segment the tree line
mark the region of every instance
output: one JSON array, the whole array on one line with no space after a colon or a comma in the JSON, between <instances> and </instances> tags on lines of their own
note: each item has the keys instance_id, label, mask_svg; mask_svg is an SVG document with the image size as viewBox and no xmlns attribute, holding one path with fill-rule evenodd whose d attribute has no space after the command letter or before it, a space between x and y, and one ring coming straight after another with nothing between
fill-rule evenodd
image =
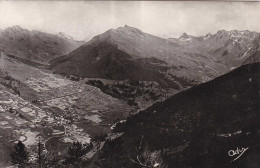
<instances>
[{"instance_id":1,"label":"tree line","mask_svg":"<svg viewBox=\"0 0 260 168\"><path fill-rule=\"evenodd\" d=\"M19 168L60 168L85 167L89 164L89 160L82 157L85 155L93 148L93 144L92 143L88 144L83 144L79 142L73 142L71 146L68 148L67 153L65 157L57 154L57 152L51 151L47 151L44 147L43 143L39 140L38 144L37 145L37 150L32 154L36 156L37 157L30 157L29 153L26 147L23 143L22 141L18 141L15 145L13 150L10 154L12 164Z\"/></svg>"}]
</instances>

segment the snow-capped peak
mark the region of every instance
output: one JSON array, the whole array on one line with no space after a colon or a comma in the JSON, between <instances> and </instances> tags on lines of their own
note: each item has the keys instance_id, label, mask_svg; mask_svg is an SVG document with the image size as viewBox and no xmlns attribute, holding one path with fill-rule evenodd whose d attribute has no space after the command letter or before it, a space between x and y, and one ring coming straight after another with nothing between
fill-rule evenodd
<instances>
[{"instance_id":1,"label":"snow-capped peak","mask_svg":"<svg viewBox=\"0 0 260 168\"><path fill-rule=\"evenodd\" d=\"M74 40L74 38L69 35L64 33L65 32L60 32L56 34L58 36L62 38L67 39Z\"/></svg>"},{"instance_id":2,"label":"snow-capped peak","mask_svg":"<svg viewBox=\"0 0 260 168\"><path fill-rule=\"evenodd\" d=\"M209 33L205 35L203 39L205 40L211 37L212 35L213 34Z\"/></svg>"},{"instance_id":3,"label":"snow-capped peak","mask_svg":"<svg viewBox=\"0 0 260 168\"><path fill-rule=\"evenodd\" d=\"M188 35L185 33L183 33L179 38L180 41L189 42L191 42L192 38L192 36Z\"/></svg>"}]
</instances>

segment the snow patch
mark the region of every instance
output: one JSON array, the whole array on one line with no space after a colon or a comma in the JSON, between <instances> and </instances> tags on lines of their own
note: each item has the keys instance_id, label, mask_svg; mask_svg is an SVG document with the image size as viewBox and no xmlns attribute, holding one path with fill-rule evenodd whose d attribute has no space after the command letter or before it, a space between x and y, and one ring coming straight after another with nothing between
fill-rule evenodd
<instances>
[{"instance_id":1,"label":"snow patch","mask_svg":"<svg viewBox=\"0 0 260 168\"><path fill-rule=\"evenodd\" d=\"M251 47L246 51L245 52L241 58L242 60L252 48Z\"/></svg>"},{"instance_id":2,"label":"snow patch","mask_svg":"<svg viewBox=\"0 0 260 168\"><path fill-rule=\"evenodd\" d=\"M192 40L192 38L180 38L180 41L189 42L193 41Z\"/></svg>"}]
</instances>

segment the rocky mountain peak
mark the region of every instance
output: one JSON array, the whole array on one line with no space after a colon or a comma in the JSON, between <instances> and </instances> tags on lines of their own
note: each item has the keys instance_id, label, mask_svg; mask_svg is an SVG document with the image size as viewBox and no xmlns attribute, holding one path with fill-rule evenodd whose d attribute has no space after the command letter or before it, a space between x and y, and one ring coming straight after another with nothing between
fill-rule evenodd
<instances>
[{"instance_id":1,"label":"rocky mountain peak","mask_svg":"<svg viewBox=\"0 0 260 168\"><path fill-rule=\"evenodd\" d=\"M205 35L205 37L209 37L213 35L210 33L209 33Z\"/></svg>"},{"instance_id":2,"label":"rocky mountain peak","mask_svg":"<svg viewBox=\"0 0 260 168\"><path fill-rule=\"evenodd\" d=\"M179 38L180 39L186 39L191 37L187 34L187 33L183 33Z\"/></svg>"},{"instance_id":3,"label":"rocky mountain peak","mask_svg":"<svg viewBox=\"0 0 260 168\"><path fill-rule=\"evenodd\" d=\"M128 28L132 28L130 26L126 25L123 27Z\"/></svg>"},{"instance_id":4,"label":"rocky mountain peak","mask_svg":"<svg viewBox=\"0 0 260 168\"><path fill-rule=\"evenodd\" d=\"M227 33L227 31L223 29L216 32L218 33L215 34L223 34Z\"/></svg>"},{"instance_id":5,"label":"rocky mountain peak","mask_svg":"<svg viewBox=\"0 0 260 168\"><path fill-rule=\"evenodd\" d=\"M87 43L85 45L93 44L94 43L98 43L104 41L106 41L113 44L118 44L116 45L123 43L127 43L127 41L135 40L138 39L142 38L146 36L146 33L145 33L140 30L136 28L125 25L124 27L119 27L115 29L110 29L105 32L102 34L96 36L91 40Z\"/></svg>"},{"instance_id":6,"label":"rocky mountain peak","mask_svg":"<svg viewBox=\"0 0 260 168\"><path fill-rule=\"evenodd\" d=\"M9 27L4 30L9 31L21 31L26 30L22 28L18 25L14 25L16 26Z\"/></svg>"},{"instance_id":7,"label":"rocky mountain peak","mask_svg":"<svg viewBox=\"0 0 260 168\"><path fill-rule=\"evenodd\" d=\"M145 33L140 30L136 28L128 26L128 25L123 26L125 27L120 27L116 29L116 30L121 32L122 34L122 32L128 34L129 36L131 32L133 36L133 34L141 35L139 34L143 34Z\"/></svg>"}]
</instances>

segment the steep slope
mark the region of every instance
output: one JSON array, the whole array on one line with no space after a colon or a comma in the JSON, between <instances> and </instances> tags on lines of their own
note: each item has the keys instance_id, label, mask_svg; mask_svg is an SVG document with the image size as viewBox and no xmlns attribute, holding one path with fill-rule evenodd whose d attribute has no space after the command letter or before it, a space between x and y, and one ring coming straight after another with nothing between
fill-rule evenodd
<instances>
[{"instance_id":1,"label":"steep slope","mask_svg":"<svg viewBox=\"0 0 260 168\"><path fill-rule=\"evenodd\" d=\"M15 56L32 61L36 61L45 62L49 61L49 60L62 55L67 54L77 48L83 44L83 42L75 41L74 40L38 31L32 30L34 31L28 31L30 30L23 29L19 26L13 26L15 27L10 27L4 30L0 31L0 49L7 54L15 55Z\"/></svg>"},{"instance_id":2,"label":"steep slope","mask_svg":"<svg viewBox=\"0 0 260 168\"><path fill-rule=\"evenodd\" d=\"M258 45L258 48L257 47L256 52L253 53L253 54L246 58L246 59L243 63L243 64L247 64L256 62L260 62L260 52L259 48L260 49Z\"/></svg>"},{"instance_id":3,"label":"steep slope","mask_svg":"<svg viewBox=\"0 0 260 168\"><path fill-rule=\"evenodd\" d=\"M180 167L184 168L189 167L213 167L224 167L255 168L260 166L259 157L260 141L260 115L259 111L260 91L260 62L243 66L225 75L219 77L209 82L193 87L170 98L162 102L157 103L143 111L131 117L124 124L118 124L114 132L124 132L122 136L112 141L107 141L102 151L99 156L98 165L102 167L105 163L109 167L143 167L152 167L159 164L159 167ZM236 149L249 148L239 159L235 160L238 155L232 156L227 155L229 150L238 150ZM107 155L111 152L121 153L119 155ZM116 162L119 157L120 161Z\"/></svg>"},{"instance_id":4,"label":"steep slope","mask_svg":"<svg viewBox=\"0 0 260 168\"><path fill-rule=\"evenodd\" d=\"M205 40L204 44L207 43L209 48L207 48L207 52L222 61L231 66L236 67L240 65L247 59L257 52L258 47L259 49L260 41L260 36L259 34L255 32L245 31L239 31L235 30L229 31L222 30L217 33L217 34L212 36L212 37Z\"/></svg>"},{"instance_id":5,"label":"steep slope","mask_svg":"<svg viewBox=\"0 0 260 168\"><path fill-rule=\"evenodd\" d=\"M51 61L52 65L51 68L54 72L69 75L73 75L83 77L88 77L114 79L146 80L155 81L164 86L168 86L178 88L186 87L194 85L196 83L213 78L223 73L225 68L222 63L211 60L200 54L187 54L187 52L181 45L143 32L135 28L126 26L109 30L102 34L95 37L90 41L76 50L66 56L60 57Z\"/></svg>"}]
</instances>

